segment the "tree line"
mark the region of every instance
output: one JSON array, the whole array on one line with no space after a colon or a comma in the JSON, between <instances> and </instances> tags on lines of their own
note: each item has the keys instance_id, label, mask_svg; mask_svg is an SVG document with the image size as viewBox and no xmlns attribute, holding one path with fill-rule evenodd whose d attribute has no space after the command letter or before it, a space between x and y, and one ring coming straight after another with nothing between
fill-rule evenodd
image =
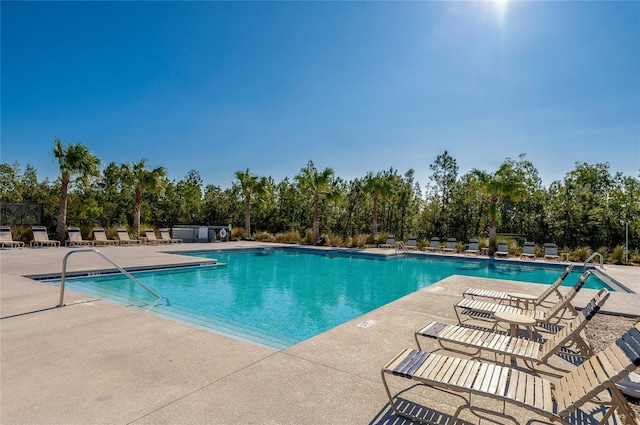
<instances>
[{"instance_id":1,"label":"tree line","mask_svg":"<svg viewBox=\"0 0 640 425\"><path fill-rule=\"evenodd\" d=\"M511 238L516 241L555 242L559 247L574 250L599 250L611 254L625 245L628 227L629 258L640 260L640 178L611 172L609 163L576 163L563 179L544 186L534 165L522 154L516 159L506 158L498 170L491 172L475 169L461 175L456 161L446 150L429 165L431 174L425 186L416 180L412 169L402 173L395 169L368 172L365 176L349 180L342 179L330 168L319 170L311 160L294 176L277 182L270 176L258 176L248 169L237 171L231 187L223 188L213 184L205 184L199 172L191 169L180 181L169 180L166 167L150 169L145 159L131 163L111 163L101 169L102 163L83 143L65 145L56 138L52 152L60 167L60 177L54 181L40 180L34 167L0 163L0 202L4 204L39 203L42 207L42 224L55 230L58 240L64 240L67 223L87 228L101 226L110 229L127 225L136 235L142 227L171 227L183 224L233 224L235 237L268 240L280 235L312 243L322 236L333 245L354 246L377 243L391 233L401 240L415 235L422 244L434 236L465 242L473 238L483 239L493 252L497 238Z\"/></svg>"}]
</instances>

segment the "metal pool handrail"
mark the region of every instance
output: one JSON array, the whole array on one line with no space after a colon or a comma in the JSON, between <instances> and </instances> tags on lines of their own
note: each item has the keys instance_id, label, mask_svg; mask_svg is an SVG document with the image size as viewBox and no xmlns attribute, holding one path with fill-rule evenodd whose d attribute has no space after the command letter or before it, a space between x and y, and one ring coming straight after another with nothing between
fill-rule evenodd
<instances>
[{"instance_id":1,"label":"metal pool handrail","mask_svg":"<svg viewBox=\"0 0 640 425\"><path fill-rule=\"evenodd\" d=\"M604 260L602 254L599 253L599 252L595 252L585 260L583 264L585 267L594 257L599 256L600 258L600 267L603 268L604 268Z\"/></svg>"},{"instance_id":2,"label":"metal pool handrail","mask_svg":"<svg viewBox=\"0 0 640 425\"><path fill-rule=\"evenodd\" d=\"M98 254L118 269L122 273L135 283L139 285L147 291L159 299L163 298L145 285L124 269L112 260L97 249L81 249L79 250L74 250L66 254L63 260L61 279L60 286L60 290L59 303L57 307L61 307L64 306L63 299L64 299L65 279L66 272L67 262L69 256L76 253L87 252L94 252Z\"/></svg>"}]
</instances>

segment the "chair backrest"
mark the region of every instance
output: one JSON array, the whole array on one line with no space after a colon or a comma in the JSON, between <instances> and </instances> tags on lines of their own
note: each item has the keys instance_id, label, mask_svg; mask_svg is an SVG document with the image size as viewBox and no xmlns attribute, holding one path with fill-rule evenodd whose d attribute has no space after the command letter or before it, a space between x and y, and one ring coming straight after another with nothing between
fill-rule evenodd
<instances>
[{"instance_id":1,"label":"chair backrest","mask_svg":"<svg viewBox=\"0 0 640 425\"><path fill-rule=\"evenodd\" d=\"M1 226L0 229L0 241L5 242L13 242L11 231L10 227L6 226Z\"/></svg>"},{"instance_id":2,"label":"chair backrest","mask_svg":"<svg viewBox=\"0 0 640 425\"><path fill-rule=\"evenodd\" d=\"M408 240L407 246L416 246L417 237L409 237Z\"/></svg>"},{"instance_id":3,"label":"chair backrest","mask_svg":"<svg viewBox=\"0 0 640 425\"><path fill-rule=\"evenodd\" d=\"M544 247L545 247L545 255L549 255L556 256L557 254L557 245L553 243L546 243Z\"/></svg>"},{"instance_id":4,"label":"chair backrest","mask_svg":"<svg viewBox=\"0 0 640 425\"><path fill-rule=\"evenodd\" d=\"M610 294L604 287L598 293L579 313L579 314L557 333L552 335L542 346L541 357L543 360L550 356L555 354L559 348L566 346L568 342L575 334L579 334L587 324L603 306Z\"/></svg>"},{"instance_id":5,"label":"chair backrest","mask_svg":"<svg viewBox=\"0 0 640 425\"><path fill-rule=\"evenodd\" d=\"M70 227L68 228L68 232L69 240L72 241L83 241L80 229L77 227Z\"/></svg>"},{"instance_id":6,"label":"chair backrest","mask_svg":"<svg viewBox=\"0 0 640 425\"><path fill-rule=\"evenodd\" d=\"M638 323L609 346L592 357L565 375L556 382L556 398L564 399L564 409L557 412L558 416L563 417L568 415L580 408L584 403L592 400L595 396L608 388L612 388L615 383L623 379L640 366L640 323ZM594 380L590 385L574 385L578 383L583 383L586 377L592 377L595 372L598 381Z\"/></svg>"},{"instance_id":7,"label":"chair backrest","mask_svg":"<svg viewBox=\"0 0 640 425\"><path fill-rule=\"evenodd\" d=\"M387 246L388 245L393 245L395 242L395 236L393 235L389 235L386 241Z\"/></svg>"},{"instance_id":8,"label":"chair backrest","mask_svg":"<svg viewBox=\"0 0 640 425\"><path fill-rule=\"evenodd\" d=\"M42 226L33 226L32 229L35 242L36 241L50 241L46 227Z\"/></svg>"},{"instance_id":9,"label":"chair backrest","mask_svg":"<svg viewBox=\"0 0 640 425\"><path fill-rule=\"evenodd\" d=\"M472 239L469 242L469 250L478 250L479 242L478 240Z\"/></svg>"},{"instance_id":10,"label":"chair backrest","mask_svg":"<svg viewBox=\"0 0 640 425\"><path fill-rule=\"evenodd\" d=\"M120 240L128 241L132 240L130 238L127 230L123 228L119 229L117 229L117 233L118 237Z\"/></svg>"},{"instance_id":11,"label":"chair backrest","mask_svg":"<svg viewBox=\"0 0 640 425\"><path fill-rule=\"evenodd\" d=\"M437 248L439 247L440 239L437 237L432 237L430 243L430 247L433 248Z\"/></svg>"},{"instance_id":12,"label":"chair backrest","mask_svg":"<svg viewBox=\"0 0 640 425\"><path fill-rule=\"evenodd\" d=\"M148 240L155 241L157 241L158 240L153 229L146 229L145 232L145 236L146 236Z\"/></svg>"},{"instance_id":13,"label":"chair backrest","mask_svg":"<svg viewBox=\"0 0 640 425\"><path fill-rule=\"evenodd\" d=\"M170 237L169 230L165 228L163 229L159 229L160 237L161 239L166 240L172 240L171 235Z\"/></svg>"},{"instance_id":14,"label":"chair backrest","mask_svg":"<svg viewBox=\"0 0 640 425\"><path fill-rule=\"evenodd\" d=\"M446 247L449 249L454 249L456 248L457 240L454 238L448 238L446 243Z\"/></svg>"},{"instance_id":15,"label":"chair backrest","mask_svg":"<svg viewBox=\"0 0 640 425\"><path fill-rule=\"evenodd\" d=\"M93 231L94 236L95 240L101 241L105 241L108 240L104 228L94 228Z\"/></svg>"},{"instance_id":16,"label":"chair backrest","mask_svg":"<svg viewBox=\"0 0 640 425\"><path fill-rule=\"evenodd\" d=\"M568 293L563 296L548 310L546 315L547 319L554 317L571 304L571 302L573 299L584 285L592 273L588 270L585 270L577 281Z\"/></svg>"},{"instance_id":17,"label":"chair backrest","mask_svg":"<svg viewBox=\"0 0 640 425\"><path fill-rule=\"evenodd\" d=\"M535 243L533 242L525 242L523 246L523 253L525 254L529 254L534 255L535 253Z\"/></svg>"},{"instance_id":18,"label":"chair backrest","mask_svg":"<svg viewBox=\"0 0 640 425\"><path fill-rule=\"evenodd\" d=\"M499 242L497 247L497 251L507 253L508 251L509 246L508 242Z\"/></svg>"},{"instance_id":19,"label":"chair backrest","mask_svg":"<svg viewBox=\"0 0 640 425\"><path fill-rule=\"evenodd\" d=\"M569 264L562 273L560 277L551 285L539 296L538 301L542 301L551 295L551 293L555 291L559 288L566 278L571 272L574 266L573 264Z\"/></svg>"}]
</instances>

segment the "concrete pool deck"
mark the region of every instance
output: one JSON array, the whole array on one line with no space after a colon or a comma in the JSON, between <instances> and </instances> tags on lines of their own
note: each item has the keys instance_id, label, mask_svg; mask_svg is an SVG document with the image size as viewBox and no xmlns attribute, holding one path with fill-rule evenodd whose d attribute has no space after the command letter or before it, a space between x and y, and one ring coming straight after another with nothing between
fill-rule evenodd
<instances>
[{"instance_id":1,"label":"concrete pool deck","mask_svg":"<svg viewBox=\"0 0 640 425\"><path fill-rule=\"evenodd\" d=\"M509 291L539 293L540 285L461 276L452 276L294 346L278 352L175 322L148 313L67 291L64 308L54 308L58 303L58 288L23 276L60 272L63 258L70 248L0 250L0 424L225 424L236 423L277 424L411 424L391 413L380 377L381 367L403 348L415 346L413 332L429 321L456 322L453 306L468 286L484 286ZM262 246L247 241L221 244L186 244L167 246L99 247L101 251L124 267L171 264L194 261L193 257L169 255L164 252ZM603 310L626 315L639 314L640 294L613 293ZM635 292L640 293L640 268L605 265L604 272ZM460 401L435 392L428 392L422 402L434 414L451 415ZM68 268L75 271L111 268L98 255L78 254L69 258ZM533 416L529 411L509 406L506 410L523 423ZM596 291L583 289L574 302L581 307ZM401 391L405 382L393 380L392 392ZM428 341L426 349L436 350L438 344ZM476 420L468 414L464 419Z\"/></svg>"}]
</instances>

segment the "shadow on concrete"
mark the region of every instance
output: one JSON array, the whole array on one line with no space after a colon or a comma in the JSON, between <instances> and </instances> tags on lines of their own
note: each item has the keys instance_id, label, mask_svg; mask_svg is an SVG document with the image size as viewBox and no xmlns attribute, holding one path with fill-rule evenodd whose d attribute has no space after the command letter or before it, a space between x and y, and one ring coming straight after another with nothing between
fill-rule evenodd
<instances>
[{"instance_id":1,"label":"shadow on concrete","mask_svg":"<svg viewBox=\"0 0 640 425\"><path fill-rule=\"evenodd\" d=\"M396 396L394 399L397 408L404 413L421 418L426 423L441 425L453 425L451 422L452 416L433 409ZM400 416L393 410L389 404L386 404L384 408L380 410L373 420L368 425L409 425L420 424L421 422ZM455 425L472 425L472 423L458 418Z\"/></svg>"},{"instance_id":2,"label":"shadow on concrete","mask_svg":"<svg viewBox=\"0 0 640 425\"><path fill-rule=\"evenodd\" d=\"M67 306L67 304L60 306L58 305L51 307L36 310L20 313L15 314L3 317L0 317L0 320L2 320L29 315L53 310ZM78 301L71 305L91 303L99 300L88 300Z\"/></svg>"}]
</instances>

